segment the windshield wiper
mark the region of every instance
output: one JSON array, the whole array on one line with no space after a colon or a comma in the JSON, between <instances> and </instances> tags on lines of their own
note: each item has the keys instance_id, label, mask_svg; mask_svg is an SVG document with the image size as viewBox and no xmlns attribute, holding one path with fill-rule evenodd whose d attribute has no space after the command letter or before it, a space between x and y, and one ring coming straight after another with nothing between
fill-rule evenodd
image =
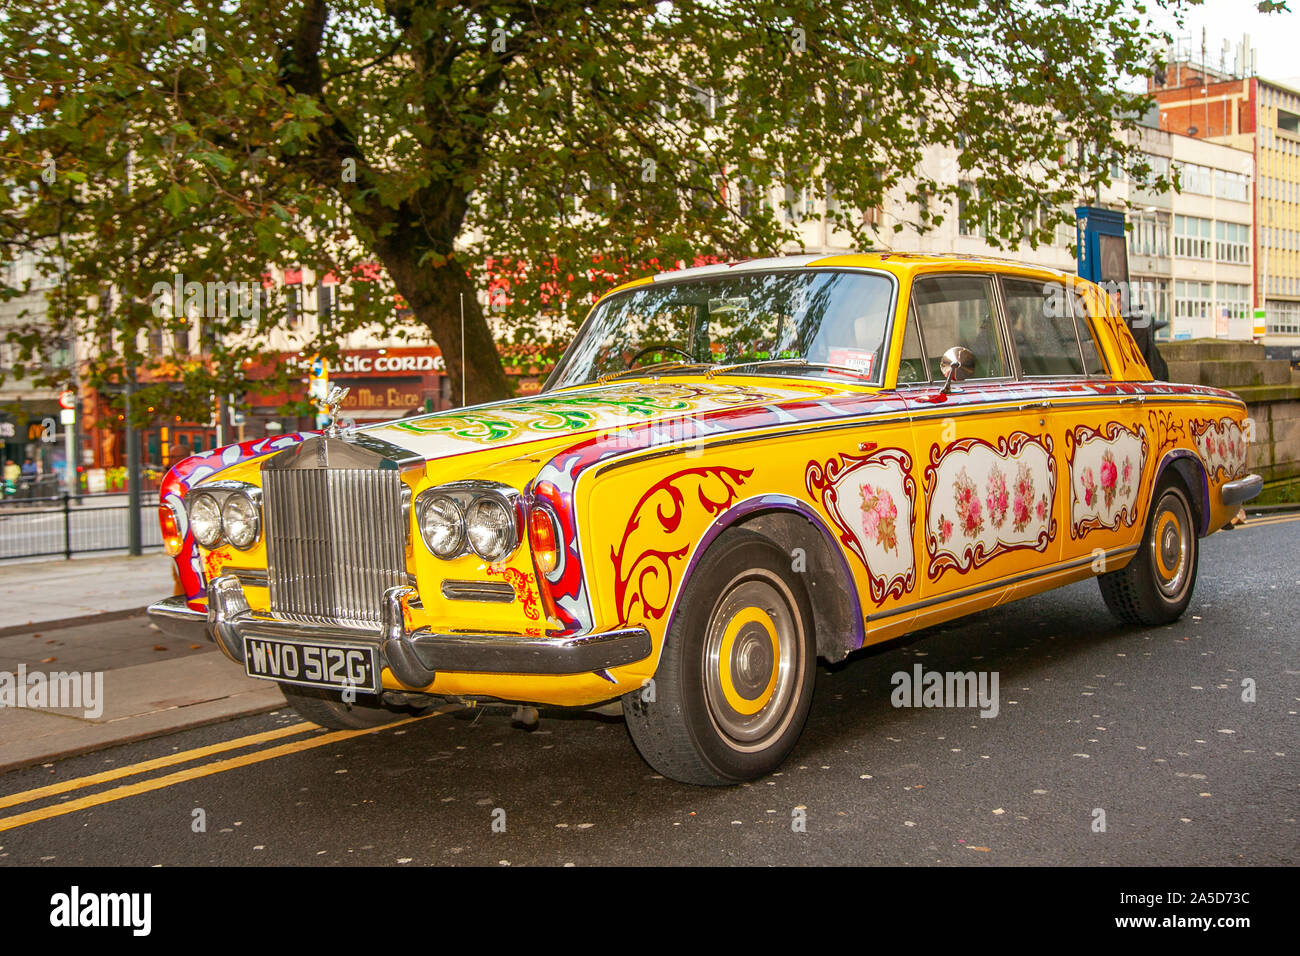
<instances>
[{"instance_id":1,"label":"windshield wiper","mask_svg":"<svg viewBox=\"0 0 1300 956\"><path fill-rule=\"evenodd\" d=\"M711 378L718 374L738 369L779 366L811 367L850 374L860 378L870 378L871 376L856 368L828 363L812 362L803 358L784 358L738 363L722 366L714 366L705 376Z\"/></svg>"},{"instance_id":2,"label":"windshield wiper","mask_svg":"<svg viewBox=\"0 0 1300 956\"><path fill-rule=\"evenodd\" d=\"M628 369L615 373L610 373L600 376L597 380L597 384L604 384L608 382L625 376L642 374L658 370L662 371L671 368L712 368L715 363L686 362L679 360L674 360Z\"/></svg>"}]
</instances>

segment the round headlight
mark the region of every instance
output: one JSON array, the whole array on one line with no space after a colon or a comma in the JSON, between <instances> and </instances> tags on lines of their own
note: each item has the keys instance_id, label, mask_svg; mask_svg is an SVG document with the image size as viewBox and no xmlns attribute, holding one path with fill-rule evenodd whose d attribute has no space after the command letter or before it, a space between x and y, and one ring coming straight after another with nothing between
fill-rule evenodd
<instances>
[{"instance_id":1,"label":"round headlight","mask_svg":"<svg viewBox=\"0 0 1300 956\"><path fill-rule=\"evenodd\" d=\"M426 497L421 500L418 516L418 522L423 539L431 552L437 557L446 559L454 556L462 550L465 536L465 523L459 506L455 500L446 495L439 494Z\"/></svg>"},{"instance_id":2,"label":"round headlight","mask_svg":"<svg viewBox=\"0 0 1300 956\"><path fill-rule=\"evenodd\" d=\"M189 523L196 541L204 548L211 549L220 542L222 534L222 525L220 508L215 498L211 494L201 493L194 497L189 508Z\"/></svg>"},{"instance_id":3,"label":"round headlight","mask_svg":"<svg viewBox=\"0 0 1300 956\"><path fill-rule=\"evenodd\" d=\"M232 545L241 550L249 549L259 538L259 517L257 507L247 495L237 492L227 497L221 512L221 519L225 535Z\"/></svg>"},{"instance_id":4,"label":"round headlight","mask_svg":"<svg viewBox=\"0 0 1300 956\"><path fill-rule=\"evenodd\" d=\"M515 524L513 512L502 500L492 497L485 496L475 499L470 506L466 515L467 535L470 545L474 552L487 561L494 562L506 557L515 547Z\"/></svg>"}]
</instances>

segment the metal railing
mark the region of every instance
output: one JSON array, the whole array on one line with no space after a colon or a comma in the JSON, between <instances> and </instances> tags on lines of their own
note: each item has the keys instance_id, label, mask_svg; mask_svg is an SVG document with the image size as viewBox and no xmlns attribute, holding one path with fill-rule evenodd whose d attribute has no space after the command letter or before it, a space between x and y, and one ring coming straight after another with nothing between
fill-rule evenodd
<instances>
[{"instance_id":1,"label":"metal railing","mask_svg":"<svg viewBox=\"0 0 1300 956\"><path fill-rule=\"evenodd\" d=\"M128 550L128 493L109 493L73 496L16 497L0 500L0 560L52 556L71 558L73 554ZM140 522L142 547L161 548L161 531L157 517L158 493L146 491L141 494Z\"/></svg>"}]
</instances>

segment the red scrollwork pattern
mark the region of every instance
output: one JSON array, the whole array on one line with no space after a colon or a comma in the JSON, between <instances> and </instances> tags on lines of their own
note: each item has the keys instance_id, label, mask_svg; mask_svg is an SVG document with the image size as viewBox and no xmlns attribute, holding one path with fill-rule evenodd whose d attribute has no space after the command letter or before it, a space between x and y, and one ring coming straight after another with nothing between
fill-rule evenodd
<instances>
[{"instance_id":1,"label":"red scrollwork pattern","mask_svg":"<svg viewBox=\"0 0 1300 956\"><path fill-rule=\"evenodd\" d=\"M739 497L739 489L753 473L753 469L745 470L721 466L708 466L682 470L665 477L644 493L633 508L617 548L610 548L615 575L615 600L622 624L629 622L638 604L642 616L658 620L667 610L673 591L674 565L689 553L695 537L679 535L689 504L687 495L693 491L694 497L707 514L715 516L726 510ZM657 524L652 539L667 542L664 546L647 547L628 562L628 555L633 537L644 521Z\"/></svg>"}]
</instances>

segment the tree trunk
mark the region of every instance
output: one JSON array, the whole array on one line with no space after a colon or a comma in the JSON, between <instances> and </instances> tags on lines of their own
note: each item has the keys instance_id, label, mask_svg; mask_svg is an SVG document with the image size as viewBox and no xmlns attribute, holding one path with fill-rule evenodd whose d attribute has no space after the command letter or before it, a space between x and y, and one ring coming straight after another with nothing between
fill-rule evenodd
<instances>
[{"instance_id":1,"label":"tree trunk","mask_svg":"<svg viewBox=\"0 0 1300 956\"><path fill-rule=\"evenodd\" d=\"M418 321L428 329L442 352L446 370L451 380L452 401L472 405L507 398L513 393L512 385L505 375L500 356L471 281L464 271L464 263L455 259L440 267L418 266L417 262L425 250L404 240L398 233L376 240L375 251ZM464 303L464 363L462 367L461 297Z\"/></svg>"}]
</instances>

